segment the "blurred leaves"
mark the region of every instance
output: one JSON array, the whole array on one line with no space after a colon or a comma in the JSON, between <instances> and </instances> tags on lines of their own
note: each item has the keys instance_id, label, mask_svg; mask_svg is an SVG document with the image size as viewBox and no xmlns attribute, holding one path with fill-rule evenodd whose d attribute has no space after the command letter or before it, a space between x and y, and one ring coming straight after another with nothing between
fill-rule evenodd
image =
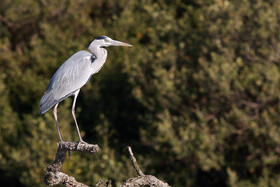
<instances>
[{"instance_id":1,"label":"blurred leaves","mask_svg":"<svg viewBox=\"0 0 280 187\"><path fill-rule=\"evenodd\" d=\"M76 51L86 49L89 42L99 35L107 35L112 38L133 44L133 48L108 48L109 52L107 62L100 72L93 77L90 83L83 87L77 102L77 115L84 139L91 143L98 143L101 148L100 153L93 157L85 154L73 153L64 166L65 172L88 184L94 184L100 179L111 179L114 186L120 185L125 179L136 175L127 158L126 146L132 146L140 166L147 173L153 174L174 186L279 186L280 167L279 156L280 133L279 120L280 34L279 22L280 2L268 0L240 1L217 0L205 1L175 1L161 0L122 1L104 0L55 1L43 0L37 1L5 0L0 5L0 159L1 184L13 186L43 186L43 175L45 168L54 158L58 137L52 112L39 116L39 102L52 75L61 64ZM70 110L71 98L59 104L58 115L64 140L78 140Z\"/></svg>"}]
</instances>

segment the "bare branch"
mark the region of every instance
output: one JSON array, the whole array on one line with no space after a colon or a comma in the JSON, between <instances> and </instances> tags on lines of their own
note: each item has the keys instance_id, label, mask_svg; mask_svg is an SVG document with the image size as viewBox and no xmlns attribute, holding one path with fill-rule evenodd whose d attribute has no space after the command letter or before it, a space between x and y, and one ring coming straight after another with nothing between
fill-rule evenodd
<instances>
[{"instance_id":1,"label":"bare branch","mask_svg":"<svg viewBox=\"0 0 280 187\"><path fill-rule=\"evenodd\" d=\"M111 180L105 181L104 181L101 179L100 179L95 186L96 187L100 187L98 186L103 187L111 187Z\"/></svg>"},{"instance_id":2,"label":"bare branch","mask_svg":"<svg viewBox=\"0 0 280 187\"><path fill-rule=\"evenodd\" d=\"M99 179L99 180L95 186L96 187L100 186L105 182L101 179Z\"/></svg>"},{"instance_id":3,"label":"bare branch","mask_svg":"<svg viewBox=\"0 0 280 187\"><path fill-rule=\"evenodd\" d=\"M77 186L80 187L89 187L89 186L82 183L76 181L74 177L70 176L62 172L58 172L54 173L48 173L47 178L48 176L48 181L46 181L46 184L50 186L61 184L62 184L67 187ZM46 174L45 176L45 181L46 179Z\"/></svg>"},{"instance_id":4,"label":"bare branch","mask_svg":"<svg viewBox=\"0 0 280 187\"><path fill-rule=\"evenodd\" d=\"M151 175L143 175L145 176L140 176L133 178L128 179L121 187L137 187L145 185L147 185L151 187L170 187L167 183L163 182L155 177Z\"/></svg>"},{"instance_id":5,"label":"bare branch","mask_svg":"<svg viewBox=\"0 0 280 187\"><path fill-rule=\"evenodd\" d=\"M132 148L128 146L127 149L128 147L129 156L130 154L130 159L132 163L132 164L136 171L139 177L140 176L144 176L144 173L143 173L138 165L136 160L131 149Z\"/></svg>"},{"instance_id":6,"label":"bare branch","mask_svg":"<svg viewBox=\"0 0 280 187\"><path fill-rule=\"evenodd\" d=\"M49 165L46 170L45 175L45 183L50 186L56 185L59 184L63 184L66 186L79 186L83 187L87 186L87 185L77 182L74 177L68 176L68 175L61 172L60 171L64 161L65 161L67 151L73 151L88 152L92 154L93 154L97 153L99 149L99 145L94 145L83 142L84 143L64 142L60 142L59 141L58 148L54 162Z\"/></svg>"},{"instance_id":7,"label":"bare branch","mask_svg":"<svg viewBox=\"0 0 280 187\"><path fill-rule=\"evenodd\" d=\"M84 143L64 142L59 142L55 160L47 168L45 174L45 183L50 186L61 184L68 187L76 186L79 187L87 187L89 186L75 180L75 178L64 173L60 171L65 160L68 151L74 151L87 152L93 154L97 153L99 149L99 145L94 145L83 142ZM140 186L147 185L151 187L170 187L168 184L158 179L154 176L150 175L146 175L143 173L138 165L130 146L128 150L132 164L136 171L138 175L138 177L131 178L126 181L121 187L135 187ZM107 181L99 180L95 186L95 187L104 186L108 187L112 185L110 180Z\"/></svg>"},{"instance_id":8,"label":"bare branch","mask_svg":"<svg viewBox=\"0 0 280 187\"><path fill-rule=\"evenodd\" d=\"M136 187L140 186L147 185L151 187L171 187L168 185L169 184L162 181L151 175L146 175L143 173L138 165L136 160L131 149L131 147L127 146L128 150L132 164L136 171L138 175L138 177L131 178L126 181L121 187Z\"/></svg>"}]
</instances>

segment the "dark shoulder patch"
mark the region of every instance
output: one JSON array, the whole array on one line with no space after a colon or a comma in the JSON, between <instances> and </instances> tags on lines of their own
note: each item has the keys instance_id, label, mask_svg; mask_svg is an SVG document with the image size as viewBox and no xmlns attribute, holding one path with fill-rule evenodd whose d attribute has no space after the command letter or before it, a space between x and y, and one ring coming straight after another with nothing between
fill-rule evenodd
<instances>
[{"instance_id":1,"label":"dark shoulder patch","mask_svg":"<svg viewBox=\"0 0 280 187\"><path fill-rule=\"evenodd\" d=\"M107 37L107 36L100 36L96 38L94 39L97 40L108 38Z\"/></svg>"},{"instance_id":2,"label":"dark shoulder patch","mask_svg":"<svg viewBox=\"0 0 280 187\"><path fill-rule=\"evenodd\" d=\"M95 55L91 55L91 58L90 59L92 64L96 59L96 56Z\"/></svg>"}]
</instances>

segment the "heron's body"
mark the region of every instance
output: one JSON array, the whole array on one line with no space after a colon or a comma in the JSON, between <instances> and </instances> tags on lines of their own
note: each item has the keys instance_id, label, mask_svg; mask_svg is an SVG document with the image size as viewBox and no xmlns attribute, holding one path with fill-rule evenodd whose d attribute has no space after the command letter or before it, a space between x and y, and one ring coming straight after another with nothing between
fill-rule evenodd
<instances>
[{"instance_id":1,"label":"heron's body","mask_svg":"<svg viewBox=\"0 0 280 187\"><path fill-rule=\"evenodd\" d=\"M73 55L67 60L62 64L52 77L48 86L40 102L40 110L41 114L46 112L54 106L54 114L61 142L62 138L60 133L59 126L57 118L57 107L60 102L66 98L70 96L74 95L74 100L72 110L72 112L79 136L81 142L82 141L75 116L74 111L75 107L76 99L81 88L84 85L89 81L92 75L96 73L101 69L105 62L107 57L107 50L103 48L112 45L121 46L131 46L131 45L113 40L110 38L105 36L101 36L91 42L89 49L91 53L83 50L78 52Z\"/></svg>"},{"instance_id":2,"label":"heron's body","mask_svg":"<svg viewBox=\"0 0 280 187\"><path fill-rule=\"evenodd\" d=\"M66 61L65 61L55 73L51 79L50 82L40 103L40 112L43 114L51 108L56 104L60 102L66 98L73 95L76 91L80 90L81 87L87 83L92 75L93 74L98 72L104 64L107 56L107 52L104 52L105 56L99 59L95 55L90 53L86 51L79 51L73 55ZM102 50L106 51L105 49Z\"/></svg>"}]
</instances>

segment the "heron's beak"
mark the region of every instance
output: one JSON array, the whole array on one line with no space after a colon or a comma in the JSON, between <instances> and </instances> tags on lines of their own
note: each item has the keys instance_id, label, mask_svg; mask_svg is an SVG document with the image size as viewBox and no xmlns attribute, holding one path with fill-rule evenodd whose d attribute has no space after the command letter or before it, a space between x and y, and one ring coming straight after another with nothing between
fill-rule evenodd
<instances>
[{"instance_id":1,"label":"heron's beak","mask_svg":"<svg viewBox=\"0 0 280 187\"><path fill-rule=\"evenodd\" d=\"M120 46L131 47L133 46L127 43L121 42L116 40L112 40L111 43L111 45L116 46Z\"/></svg>"}]
</instances>

